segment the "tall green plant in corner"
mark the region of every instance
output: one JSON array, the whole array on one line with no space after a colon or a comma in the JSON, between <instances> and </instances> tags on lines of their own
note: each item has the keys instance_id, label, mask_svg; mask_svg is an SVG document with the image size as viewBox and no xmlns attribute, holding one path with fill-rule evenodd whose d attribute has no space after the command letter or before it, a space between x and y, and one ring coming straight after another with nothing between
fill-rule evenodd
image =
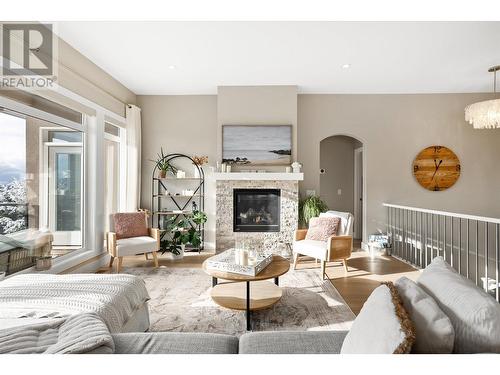
<instances>
[{"instance_id":1,"label":"tall green plant in corner","mask_svg":"<svg viewBox=\"0 0 500 375\"><path fill-rule=\"evenodd\" d=\"M328 210L328 207L325 202L321 200L319 196L310 196L305 199L299 201L299 222L302 227L307 227L310 219L314 217L318 217L320 213Z\"/></svg>"}]
</instances>

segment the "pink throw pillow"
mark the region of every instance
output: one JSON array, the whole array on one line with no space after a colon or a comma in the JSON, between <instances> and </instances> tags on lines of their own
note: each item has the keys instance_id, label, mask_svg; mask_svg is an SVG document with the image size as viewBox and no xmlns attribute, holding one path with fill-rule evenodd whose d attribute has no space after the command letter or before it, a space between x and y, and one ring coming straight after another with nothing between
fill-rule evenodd
<instances>
[{"instance_id":1,"label":"pink throw pillow","mask_svg":"<svg viewBox=\"0 0 500 375\"><path fill-rule=\"evenodd\" d=\"M310 219L309 224L309 228L305 238L306 240L327 241L329 237L333 235L337 235L340 222L340 218L336 217L316 217Z\"/></svg>"},{"instance_id":2,"label":"pink throw pillow","mask_svg":"<svg viewBox=\"0 0 500 375\"><path fill-rule=\"evenodd\" d=\"M121 239L133 237L146 236L148 235L148 229L147 225L146 216L144 212L135 212L131 213L117 213L113 215L114 225L116 235L117 239Z\"/></svg>"}]
</instances>

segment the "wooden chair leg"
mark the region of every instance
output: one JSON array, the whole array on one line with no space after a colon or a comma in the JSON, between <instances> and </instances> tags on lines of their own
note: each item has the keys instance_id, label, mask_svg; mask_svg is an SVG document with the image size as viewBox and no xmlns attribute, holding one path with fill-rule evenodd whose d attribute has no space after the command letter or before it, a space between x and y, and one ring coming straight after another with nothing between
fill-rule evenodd
<instances>
[{"instance_id":1,"label":"wooden chair leg","mask_svg":"<svg viewBox=\"0 0 500 375\"><path fill-rule=\"evenodd\" d=\"M143 254L145 255L145 259L148 260L149 260L148 255L148 253Z\"/></svg>"},{"instance_id":2,"label":"wooden chair leg","mask_svg":"<svg viewBox=\"0 0 500 375\"><path fill-rule=\"evenodd\" d=\"M114 256L111 255L110 257L109 268L112 268L114 260Z\"/></svg>"},{"instance_id":3,"label":"wooden chair leg","mask_svg":"<svg viewBox=\"0 0 500 375\"><path fill-rule=\"evenodd\" d=\"M321 272L322 278L324 281L326 274L326 261L321 261Z\"/></svg>"},{"instance_id":4,"label":"wooden chair leg","mask_svg":"<svg viewBox=\"0 0 500 375\"><path fill-rule=\"evenodd\" d=\"M295 252L294 254L294 258L293 269L297 269L296 268L298 262L299 254Z\"/></svg>"},{"instance_id":5,"label":"wooden chair leg","mask_svg":"<svg viewBox=\"0 0 500 375\"><path fill-rule=\"evenodd\" d=\"M159 267L157 253L156 251L154 252L152 252L152 254L154 262L155 268L158 268Z\"/></svg>"},{"instance_id":6,"label":"wooden chair leg","mask_svg":"<svg viewBox=\"0 0 500 375\"><path fill-rule=\"evenodd\" d=\"M343 263L344 269L346 273L350 271L348 271L347 259L343 259Z\"/></svg>"},{"instance_id":7,"label":"wooden chair leg","mask_svg":"<svg viewBox=\"0 0 500 375\"><path fill-rule=\"evenodd\" d=\"M118 257L117 273L120 273L121 272L123 257Z\"/></svg>"}]
</instances>

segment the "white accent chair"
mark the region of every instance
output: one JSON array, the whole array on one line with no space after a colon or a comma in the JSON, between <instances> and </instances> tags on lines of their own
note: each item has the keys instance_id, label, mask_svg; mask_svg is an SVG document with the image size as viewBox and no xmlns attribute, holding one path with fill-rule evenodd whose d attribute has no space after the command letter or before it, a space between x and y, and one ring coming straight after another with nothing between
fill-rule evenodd
<instances>
[{"instance_id":1,"label":"white accent chair","mask_svg":"<svg viewBox=\"0 0 500 375\"><path fill-rule=\"evenodd\" d=\"M146 261L148 259L147 254L151 253L154 261L155 268L158 268L159 264L158 263L157 252L160 248L160 230L156 228L148 228L149 236L141 236L117 239L116 233L114 231L114 215L110 215L110 231L106 235L107 250L111 257L109 265L110 269L113 265L114 259L118 257L117 273L120 273L122 266L123 256L134 256L140 254L145 254Z\"/></svg>"},{"instance_id":2,"label":"white accent chair","mask_svg":"<svg viewBox=\"0 0 500 375\"><path fill-rule=\"evenodd\" d=\"M321 270L322 278L325 279L326 273L326 263L333 261L341 261L344 266L345 272L348 272L347 260L351 255L353 248L353 240L352 236L353 230L353 214L346 212L332 211L328 211L320 214L320 217L336 217L340 218L340 224L338 234L330 236L326 242L322 241L306 240L307 229L299 229L295 231L295 236L293 244L294 260L294 270L299 260L299 256L303 255L318 259L321 263Z\"/></svg>"}]
</instances>

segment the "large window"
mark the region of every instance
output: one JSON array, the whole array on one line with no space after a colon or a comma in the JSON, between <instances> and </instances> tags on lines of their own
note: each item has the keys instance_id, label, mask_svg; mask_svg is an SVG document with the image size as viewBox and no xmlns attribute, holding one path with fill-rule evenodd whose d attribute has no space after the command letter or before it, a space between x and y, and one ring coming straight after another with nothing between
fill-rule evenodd
<instances>
[{"instance_id":1,"label":"large window","mask_svg":"<svg viewBox=\"0 0 500 375\"><path fill-rule=\"evenodd\" d=\"M69 91L56 94L48 93L47 98L62 96L64 100L42 98L33 93L0 90L0 272L11 274L30 267L41 257L57 258L52 263L52 272L58 272L77 265L106 250L103 244L104 234L109 228L109 215L124 209L126 199L126 162L127 158L125 118ZM71 107L62 106L60 102L66 103Z\"/></svg>"},{"instance_id":2,"label":"large window","mask_svg":"<svg viewBox=\"0 0 500 375\"><path fill-rule=\"evenodd\" d=\"M0 113L0 272L13 273L30 266L38 256L55 257L67 254L82 247L84 242L83 230L84 194L84 136L82 132L58 124L2 109Z\"/></svg>"}]
</instances>

